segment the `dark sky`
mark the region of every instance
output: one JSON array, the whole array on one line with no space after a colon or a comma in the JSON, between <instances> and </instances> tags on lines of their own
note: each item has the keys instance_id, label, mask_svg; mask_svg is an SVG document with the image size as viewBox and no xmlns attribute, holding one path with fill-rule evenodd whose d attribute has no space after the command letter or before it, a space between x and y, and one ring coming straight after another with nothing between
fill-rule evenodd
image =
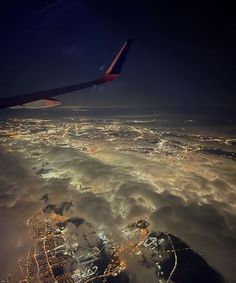
<instances>
[{"instance_id":1,"label":"dark sky","mask_svg":"<svg viewBox=\"0 0 236 283\"><path fill-rule=\"evenodd\" d=\"M124 41L130 37L135 40L121 77L118 81L90 90L84 90L79 94L70 94L61 98L65 105L96 106L151 106L160 109L182 109L189 110L212 109L235 110L236 101L235 96L236 84L235 80L236 68L236 19L232 1L180 1L164 0L160 1L116 0L82 0L60 1L46 0L42 1L6 1L0 6L1 36L0 54L1 58L0 95L2 97L68 85L96 78L100 76Z\"/></svg>"}]
</instances>

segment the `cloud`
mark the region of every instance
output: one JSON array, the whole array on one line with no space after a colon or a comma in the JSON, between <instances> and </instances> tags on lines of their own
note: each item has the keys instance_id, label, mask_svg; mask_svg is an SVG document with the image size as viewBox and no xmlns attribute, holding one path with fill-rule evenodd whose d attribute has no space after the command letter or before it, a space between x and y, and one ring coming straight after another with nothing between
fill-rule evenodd
<instances>
[{"instance_id":1,"label":"cloud","mask_svg":"<svg viewBox=\"0 0 236 283\"><path fill-rule=\"evenodd\" d=\"M193 249L202 254L209 264L221 272L232 283L234 279L234 271L236 267L234 257L235 259L236 247L236 219L235 215L229 214L221 210L221 207L218 208L216 203L208 204L203 204L190 203L183 205L177 205L164 206L151 215L152 226L154 229L166 231L175 234L189 244Z\"/></svg>"},{"instance_id":2,"label":"cloud","mask_svg":"<svg viewBox=\"0 0 236 283\"><path fill-rule=\"evenodd\" d=\"M20 154L15 152L10 154L3 148L0 152L0 184L0 221L3 232L0 236L0 244L3 248L0 259L1 271L5 275L10 271L14 270L19 256L24 254L30 245L29 237L25 221L39 208L45 204L41 198L45 193L48 197L47 203L53 208L61 208L69 217L79 217L92 224L96 227L105 226L118 241L123 241L120 231L123 226L143 217L150 217L153 230L166 231L177 235L205 258L209 264L218 270L232 283L235 279L236 228L235 199L235 186L236 182L235 165L232 160L223 160L211 155L206 156L202 153L189 153L186 159L182 160L166 157L145 155L137 152L122 153L116 150L118 143L114 142L95 141L83 142L73 137L73 145L84 145L91 149L96 142L96 150L84 152L76 148L63 148L52 143L28 144L21 141L15 141L16 151L23 145L24 151ZM132 282L143 282L143 277L153 279L153 271L146 269L130 257L128 271ZM90 187L89 191L80 191L80 186ZM72 203L65 212L63 203ZM38 155L32 155L36 150Z\"/></svg>"},{"instance_id":3,"label":"cloud","mask_svg":"<svg viewBox=\"0 0 236 283\"><path fill-rule=\"evenodd\" d=\"M146 266L143 262L143 261L136 259L138 258L133 256L129 256L126 258L127 264L127 272L129 275L130 282L132 283L155 282L157 281L157 278L155 272L155 268L149 267Z\"/></svg>"}]
</instances>

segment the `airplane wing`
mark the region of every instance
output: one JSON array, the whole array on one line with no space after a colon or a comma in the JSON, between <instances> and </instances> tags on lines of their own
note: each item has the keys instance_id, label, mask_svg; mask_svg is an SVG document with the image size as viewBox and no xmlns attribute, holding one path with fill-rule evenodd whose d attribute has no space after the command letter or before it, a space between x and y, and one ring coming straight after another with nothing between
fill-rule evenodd
<instances>
[{"instance_id":1,"label":"airplane wing","mask_svg":"<svg viewBox=\"0 0 236 283\"><path fill-rule=\"evenodd\" d=\"M109 82L119 77L122 68L131 45L132 39L128 39L123 45L106 71L103 77L95 80L90 81L68 86L52 89L30 93L16 96L8 97L0 99L0 109L11 107L12 108L43 108L56 106L62 103L58 100L54 99L53 97L64 94L76 91Z\"/></svg>"}]
</instances>

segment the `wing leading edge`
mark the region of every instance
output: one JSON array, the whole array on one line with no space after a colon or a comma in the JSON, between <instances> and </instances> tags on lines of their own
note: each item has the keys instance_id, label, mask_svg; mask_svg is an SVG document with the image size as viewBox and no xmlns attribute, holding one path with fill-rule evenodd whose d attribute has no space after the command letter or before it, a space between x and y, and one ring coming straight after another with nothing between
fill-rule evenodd
<instances>
[{"instance_id":1,"label":"wing leading edge","mask_svg":"<svg viewBox=\"0 0 236 283\"><path fill-rule=\"evenodd\" d=\"M98 79L86 82L68 86L52 89L41 91L15 96L0 99L0 109L11 107L18 107L18 106L26 108L29 106L28 108L39 108L52 107L60 104L60 101L51 98L53 97L64 94L72 92L102 84L113 80L119 77L122 68L131 45L132 41L133 40L129 39L123 45L120 50L117 54L109 67L106 71L103 77ZM34 102L37 102L35 107L34 106Z\"/></svg>"}]
</instances>

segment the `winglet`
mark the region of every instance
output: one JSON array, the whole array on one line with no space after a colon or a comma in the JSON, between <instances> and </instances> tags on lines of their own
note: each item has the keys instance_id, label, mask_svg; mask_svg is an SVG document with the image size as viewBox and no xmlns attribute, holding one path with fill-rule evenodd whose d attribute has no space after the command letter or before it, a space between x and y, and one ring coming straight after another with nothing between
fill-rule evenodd
<instances>
[{"instance_id":1,"label":"winglet","mask_svg":"<svg viewBox=\"0 0 236 283\"><path fill-rule=\"evenodd\" d=\"M128 52L130 48L132 43L132 39L128 39L123 45L120 50L115 57L111 64L106 71L104 76L102 79L103 82L106 82L111 81L119 77Z\"/></svg>"}]
</instances>

